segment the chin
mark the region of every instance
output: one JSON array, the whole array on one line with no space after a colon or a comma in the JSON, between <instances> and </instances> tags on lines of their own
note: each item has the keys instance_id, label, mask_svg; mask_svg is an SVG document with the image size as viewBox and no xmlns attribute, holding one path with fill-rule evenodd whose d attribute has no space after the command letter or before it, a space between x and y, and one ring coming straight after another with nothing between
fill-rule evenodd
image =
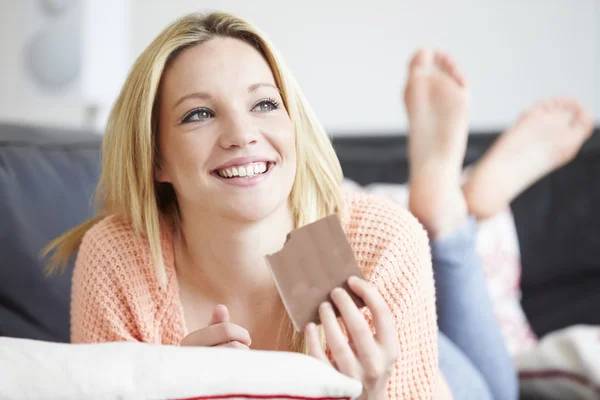
<instances>
[{"instance_id":1,"label":"chin","mask_svg":"<svg viewBox=\"0 0 600 400\"><path fill-rule=\"evenodd\" d=\"M225 201L221 202L219 206L221 215L234 220L247 223L258 222L276 214L286 215L284 214L289 211L289 196L276 197L271 194L266 193L262 196L249 196L244 199L236 199L230 202Z\"/></svg>"}]
</instances>

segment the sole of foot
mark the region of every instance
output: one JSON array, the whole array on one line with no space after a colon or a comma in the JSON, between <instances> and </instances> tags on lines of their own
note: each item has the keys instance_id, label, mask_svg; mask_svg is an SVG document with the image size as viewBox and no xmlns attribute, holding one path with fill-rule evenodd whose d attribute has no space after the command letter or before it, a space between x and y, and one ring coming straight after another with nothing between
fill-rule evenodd
<instances>
[{"instance_id":1,"label":"sole of foot","mask_svg":"<svg viewBox=\"0 0 600 400\"><path fill-rule=\"evenodd\" d=\"M424 226L432 237L438 238L453 230L467 217L466 205L460 186L461 169L467 142L470 107L470 94L467 80L453 59L445 53L420 50L412 58L409 67L408 79L405 87L404 98L409 125L408 149L410 172L409 208Z\"/></svg>"},{"instance_id":2,"label":"sole of foot","mask_svg":"<svg viewBox=\"0 0 600 400\"><path fill-rule=\"evenodd\" d=\"M501 135L478 163L474 166L463 188L470 212L480 219L490 218L507 207L514 198L542 177L570 162L577 154L583 144L593 133L593 117L577 100L569 98L554 98L537 104L521 116L514 125Z\"/></svg>"}]
</instances>

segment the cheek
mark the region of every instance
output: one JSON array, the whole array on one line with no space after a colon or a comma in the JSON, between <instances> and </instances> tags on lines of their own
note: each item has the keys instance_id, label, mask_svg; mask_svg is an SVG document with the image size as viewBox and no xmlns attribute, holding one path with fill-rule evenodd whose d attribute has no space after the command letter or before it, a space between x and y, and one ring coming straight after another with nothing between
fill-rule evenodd
<instances>
[{"instance_id":1,"label":"cheek","mask_svg":"<svg viewBox=\"0 0 600 400\"><path fill-rule=\"evenodd\" d=\"M191 134L187 135L185 134L176 140L171 141L169 148L165 149L168 155L168 162L169 168L172 172L173 178L179 181L187 180L197 175L197 172L203 170L210 154L210 144L203 141L198 135Z\"/></svg>"},{"instance_id":2,"label":"cheek","mask_svg":"<svg viewBox=\"0 0 600 400\"><path fill-rule=\"evenodd\" d=\"M287 140L289 148L289 155L288 157L293 161L295 167L297 155L297 150L296 135L292 126L290 126L289 133L288 137L287 135Z\"/></svg>"},{"instance_id":3,"label":"cheek","mask_svg":"<svg viewBox=\"0 0 600 400\"><path fill-rule=\"evenodd\" d=\"M294 131L293 126L290 120L286 118L286 119L282 121L280 126L278 130L280 132L279 137L280 145L285 157L289 159L295 159L296 155L296 136Z\"/></svg>"}]
</instances>

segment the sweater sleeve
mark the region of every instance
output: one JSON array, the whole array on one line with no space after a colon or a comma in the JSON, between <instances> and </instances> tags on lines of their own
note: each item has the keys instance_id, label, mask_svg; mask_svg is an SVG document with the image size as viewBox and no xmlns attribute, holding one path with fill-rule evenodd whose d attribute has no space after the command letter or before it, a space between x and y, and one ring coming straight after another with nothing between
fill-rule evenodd
<instances>
[{"instance_id":1,"label":"sweater sleeve","mask_svg":"<svg viewBox=\"0 0 600 400\"><path fill-rule=\"evenodd\" d=\"M135 234L131 225L126 221L113 216L105 218L92 227L85 235L80 246L73 274L71 296L71 342L76 343L90 343L120 341L137 341L146 343L178 345L186 333L182 307L178 296L177 279L173 265L173 256L169 245L170 239L168 234L161 236L167 279L164 285L159 281L150 254L149 244L145 237Z\"/></svg>"},{"instance_id":2,"label":"sweater sleeve","mask_svg":"<svg viewBox=\"0 0 600 400\"><path fill-rule=\"evenodd\" d=\"M409 215L403 222L395 227L391 224L393 238L384 253L382 261L370 280L382 294L391 310L395 323L400 349L400 355L393 370L388 388L388 399L431 399L437 383L438 368L437 339L437 322L435 306L435 293L431 257L427 235L419 223Z\"/></svg>"},{"instance_id":3,"label":"sweater sleeve","mask_svg":"<svg viewBox=\"0 0 600 400\"><path fill-rule=\"evenodd\" d=\"M79 249L72 278L71 301L71 343L91 343L121 341L137 341L136 333L133 327L134 317L126 300L127 296L123 292L117 271L122 267L104 246L94 226L84 237Z\"/></svg>"},{"instance_id":4,"label":"sweater sleeve","mask_svg":"<svg viewBox=\"0 0 600 400\"><path fill-rule=\"evenodd\" d=\"M363 197L352 201L353 216L349 226L350 236L366 279L378 289L387 303L394 319L400 350L400 355L393 369L387 389L389 399L431 399L438 380L437 327L434 284L431 254L428 237L424 229L410 213L394 204L377 199ZM364 309L364 314L374 330L372 316L368 309Z\"/></svg>"}]
</instances>

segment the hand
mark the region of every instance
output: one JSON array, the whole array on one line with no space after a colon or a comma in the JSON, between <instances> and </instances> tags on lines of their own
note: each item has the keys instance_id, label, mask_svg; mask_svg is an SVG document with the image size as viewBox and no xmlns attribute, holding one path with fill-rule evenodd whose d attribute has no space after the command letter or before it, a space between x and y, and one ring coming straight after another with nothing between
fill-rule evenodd
<instances>
[{"instance_id":1,"label":"hand","mask_svg":"<svg viewBox=\"0 0 600 400\"><path fill-rule=\"evenodd\" d=\"M390 310L380 293L367 282L357 277L351 277L348 281L349 286L355 294L362 298L372 314L376 332L374 336L369 325L361 312L344 289L337 288L332 291L331 297L338 308L351 343L345 337L330 303L326 302L321 304L319 308L319 314L325 333L325 337L333 359L333 366L342 373L363 383L363 392L361 399L378 400L387 398L386 387L396 360L399 354L399 345ZM310 322L306 328L307 341L309 354L329 364L330 362L320 344L315 324Z\"/></svg>"},{"instance_id":2,"label":"hand","mask_svg":"<svg viewBox=\"0 0 600 400\"><path fill-rule=\"evenodd\" d=\"M181 340L181 346L204 346L227 347L231 348L244 349L248 350L251 343L249 332L245 329L238 325L231 323L229 319L229 313L227 307L223 305L217 305L213 310L212 317L207 327L194 331Z\"/></svg>"}]
</instances>

